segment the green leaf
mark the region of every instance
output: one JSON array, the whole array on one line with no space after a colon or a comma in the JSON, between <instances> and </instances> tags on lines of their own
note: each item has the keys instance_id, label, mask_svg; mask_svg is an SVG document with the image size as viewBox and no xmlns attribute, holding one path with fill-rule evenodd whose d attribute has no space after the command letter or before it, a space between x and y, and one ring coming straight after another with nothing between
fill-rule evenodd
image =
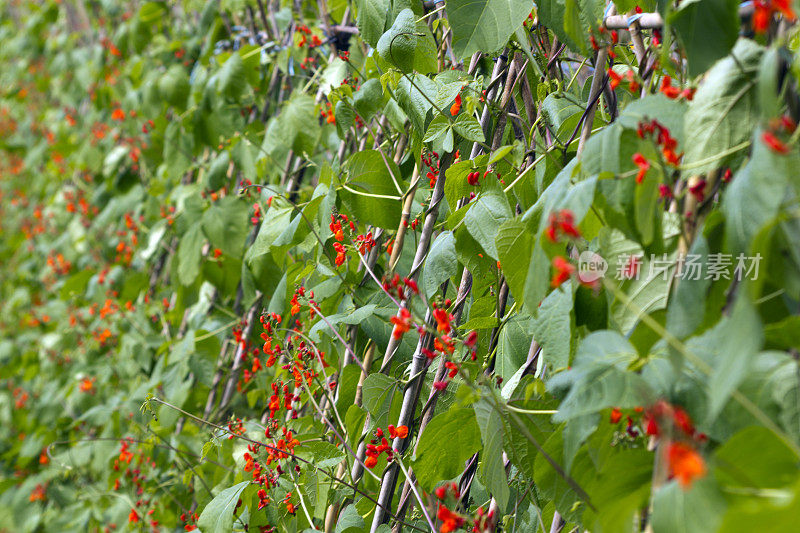
<instances>
[{"instance_id":1,"label":"green leaf","mask_svg":"<svg viewBox=\"0 0 800 533\"><path fill-rule=\"evenodd\" d=\"M599 463L596 472L590 470L587 476L580 476L580 481L590 496L593 504L597 509L597 514L588 508L583 517L583 521L587 528L591 527L593 531L624 532L634 533L640 531L636 519L642 508L647 506L650 495L650 485L653 467L653 454L642 447L632 448L618 446L594 460ZM596 438L604 437L609 438L601 429ZM593 452L597 443L593 438L590 445Z\"/></svg>"},{"instance_id":2,"label":"green leaf","mask_svg":"<svg viewBox=\"0 0 800 533\"><path fill-rule=\"evenodd\" d=\"M293 211L292 207L278 205L278 202L273 202L273 206L268 209L260 227L259 232L253 244L249 249L247 253L247 258L249 262L254 258L269 252L271 247L275 241L281 234L290 222Z\"/></svg>"},{"instance_id":3,"label":"green leaf","mask_svg":"<svg viewBox=\"0 0 800 533\"><path fill-rule=\"evenodd\" d=\"M249 217L245 206L238 198L228 196L222 199L205 212L202 219L203 230L212 247L221 249L227 255L238 258L242 255L247 238L250 232Z\"/></svg>"},{"instance_id":4,"label":"green leaf","mask_svg":"<svg viewBox=\"0 0 800 533\"><path fill-rule=\"evenodd\" d=\"M721 524L714 529L721 531L727 531L746 532L763 530L765 527L771 531L792 531L796 529L797 517L800 512L800 483L796 483L790 490L780 491L776 494L759 498L755 501L751 498L740 498L735 506L731 504ZM710 531L707 528L701 531Z\"/></svg>"},{"instance_id":5,"label":"green leaf","mask_svg":"<svg viewBox=\"0 0 800 533\"><path fill-rule=\"evenodd\" d=\"M761 322L758 315L743 290L735 303L730 316L725 317L712 328L699 337L694 337L687 342L687 348L700 357L712 367L707 389L709 400L707 420L714 420L732 393L743 379L761 347L763 338Z\"/></svg>"},{"instance_id":6,"label":"green leaf","mask_svg":"<svg viewBox=\"0 0 800 533\"><path fill-rule=\"evenodd\" d=\"M247 86L247 79L244 64L241 56L238 52L234 52L224 63L217 76L217 85L218 91L226 97L235 99L239 97Z\"/></svg>"},{"instance_id":7,"label":"green leaf","mask_svg":"<svg viewBox=\"0 0 800 533\"><path fill-rule=\"evenodd\" d=\"M402 206L399 198L401 194L393 182L392 175L402 189L401 174L396 164L389 158L385 160L377 150L367 150L355 153L345 162L345 168L348 172L348 178L345 185L351 190L345 189L340 191L339 195L352 213L360 222L388 229L396 229L400 220Z\"/></svg>"},{"instance_id":8,"label":"green leaf","mask_svg":"<svg viewBox=\"0 0 800 533\"><path fill-rule=\"evenodd\" d=\"M738 432L714 452L717 478L721 485L730 485L742 487L779 488L793 484L798 480L797 458L791 449L769 429L754 425Z\"/></svg>"},{"instance_id":9,"label":"green leaf","mask_svg":"<svg viewBox=\"0 0 800 533\"><path fill-rule=\"evenodd\" d=\"M355 508L355 505L349 505L339 513L335 529L335 533L352 533L355 531L361 532L364 527L364 520Z\"/></svg>"},{"instance_id":10,"label":"green leaf","mask_svg":"<svg viewBox=\"0 0 800 533\"><path fill-rule=\"evenodd\" d=\"M413 127L411 132L415 135L421 136L421 132L425 132L426 119L428 112L432 107L431 103L436 96L437 88L435 82L426 76L420 75L413 73L409 79L404 76L399 82L396 91L397 101L399 105L408 117Z\"/></svg>"},{"instance_id":11,"label":"green leaf","mask_svg":"<svg viewBox=\"0 0 800 533\"><path fill-rule=\"evenodd\" d=\"M572 331L571 333L573 297L571 288L565 284L564 289L551 292L543 301L539 308L533 324L533 336L542 347L542 355L549 367L555 370L566 368L570 362Z\"/></svg>"},{"instance_id":12,"label":"green leaf","mask_svg":"<svg viewBox=\"0 0 800 533\"><path fill-rule=\"evenodd\" d=\"M199 528L203 531L209 533L230 533L233 529L233 515L241 493L250 483L250 481L245 481L221 491L211 502L209 502L203 510L197 522Z\"/></svg>"},{"instance_id":13,"label":"green leaf","mask_svg":"<svg viewBox=\"0 0 800 533\"><path fill-rule=\"evenodd\" d=\"M455 408L435 416L428 425L419 440L413 467L420 485L425 491L431 491L441 481L455 478L463 471L465 461L481 448L480 431L473 409Z\"/></svg>"},{"instance_id":14,"label":"green leaf","mask_svg":"<svg viewBox=\"0 0 800 533\"><path fill-rule=\"evenodd\" d=\"M205 183L207 188L215 191L224 186L227 179L228 178L227 173L230 161L230 155L228 151L222 151L212 162L204 178Z\"/></svg>"},{"instance_id":15,"label":"green leaf","mask_svg":"<svg viewBox=\"0 0 800 533\"><path fill-rule=\"evenodd\" d=\"M513 214L504 193L498 189L490 189L481 191L477 199L473 201L464 218L464 222L469 232L489 256L496 260L498 256L497 248L495 242L500 227L503 223L512 218Z\"/></svg>"},{"instance_id":16,"label":"green leaf","mask_svg":"<svg viewBox=\"0 0 800 533\"><path fill-rule=\"evenodd\" d=\"M456 119L452 129L467 141L480 142L484 142L485 140L484 133L478 121L473 115L465 113L460 113Z\"/></svg>"},{"instance_id":17,"label":"green leaf","mask_svg":"<svg viewBox=\"0 0 800 533\"><path fill-rule=\"evenodd\" d=\"M398 410L400 406L401 397L398 391L399 387L399 383L394 379L388 376L381 374L370 374L364 381L362 389L363 399L362 403L364 408L372 415L370 422L380 427L385 427L390 421L391 413Z\"/></svg>"},{"instance_id":18,"label":"green leaf","mask_svg":"<svg viewBox=\"0 0 800 533\"><path fill-rule=\"evenodd\" d=\"M372 47L376 47L379 39L384 32L391 4L389 0L357 0L356 3L358 9L357 22L361 38Z\"/></svg>"},{"instance_id":19,"label":"green leaf","mask_svg":"<svg viewBox=\"0 0 800 533\"><path fill-rule=\"evenodd\" d=\"M456 253L454 233L450 231L444 231L439 234L431 245L430 250L426 258L422 274L423 293L430 299L439 289L442 283L454 276L458 273L458 263Z\"/></svg>"},{"instance_id":20,"label":"green leaf","mask_svg":"<svg viewBox=\"0 0 800 533\"><path fill-rule=\"evenodd\" d=\"M675 266L675 254L646 256L639 245L627 239L617 230L612 231L601 231L600 236L601 248L599 253L608 261L607 278L617 274L627 263L630 257L642 257L638 269L639 274L636 278L617 282L618 288L626 294L632 303L628 305L619 299L614 299L611 306L611 317L623 334L630 334L641 319L640 312L652 313L666 307L669 288Z\"/></svg>"},{"instance_id":21,"label":"green leaf","mask_svg":"<svg viewBox=\"0 0 800 533\"><path fill-rule=\"evenodd\" d=\"M495 372L505 380L511 378L514 374L526 361L531 341L531 337L528 331L531 319L526 315L518 315L507 321L500 331L498 340Z\"/></svg>"},{"instance_id":22,"label":"green leaf","mask_svg":"<svg viewBox=\"0 0 800 533\"><path fill-rule=\"evenodd\" d=\"M690 103L685 119L686 144L683 165L691 167L687 174L701 174L716 168L731 166L741 155L746 147L732 150L750 138L756 123L757 115L756 79L763 48L748 39L739 39L729 57L720 61L709 70L704 81Z\"/></svg>"},{"instance_id":23,"label":"green leaf","mask_svg":"<svg viewBox=\"0 0 800 533\"><path fill-rule=\"evenodd\" d=\"M553 416L555 421L563 421L611 407L630 408L650 404L652 399L648 384L636 373L627 368L638 359L638 354L629 341L615 331L603 330L591 334L582 340L579 346L571 369L557 374L548 381L548 390L568 389L568 392L559 406L558 413Z\"/></svg>"},{"instance_id":24,"label":"green leaf","mask_svg":"<svg viewBox=\"0 0 800 533\"><path fill-rule=\"evenodd\" d=\"M454 140L453 133L453 126L447 118L441 115L434 118L429 125L424 137L422 138L423 142L442 143L444 151L447 153L452 152Z\"/></svg>"},{"instance_id":25,"label":"green leaf","mask_svg":"<svg viewBox=\"0 0 800 533\"><path fill-rule=\"evenodd\" d=\"M490 404L484 401L480 401L473 405L477 423L480 428L483 447L479 473L481 479L492 494L496 499L501 511L505 509L510 496L510 491L503 460L503 426L501 421Z\"/></svg>"},{"instance_id":26,"label":"green leaf","mask_svg":"<svg viewBox=\"0 0 800 533\"><path fill-rule=\"evenodd\" d=\"M796 154L782 155L773 152L761 141L761 131L757 130L754 136L752 157L742 170L736 173L735 178L728 187L723 200L722 209L725 214L726 237L730 250L738 253L749 252L751 242L757 233L774 218L788 192L791 177L795 174L800 162Z\"/></svg>"},{"instance_id":27,"label":"green leaf","mask_svg":"<svg viewBox=\"0 0 800 533\"><path fill-rule=\"evenodd\" d=\"M274 159L275 164L283 164L283 158L290 148L297 154L312 153L320 134L320 128L315 110L316 106L313 97L305 94L294 93L277 118L270 121L261 148Z\"/></svg>"},{"instance_id":28,"label":"green leaf","mask_svg":"<svg viewBox=\"0 0 800 533\"><path fill-rule=\"evenodd\" d=\"M180 241L177 252L178 267L178 278L182 285L191 285L200 273L201 251L204 241L201 225L195 224L184 234Z\"/></svg>"},{"instance_id":29,"label":"green leaf","mask_svg":"<svg viewBox=\"0 0 800 533\"><path fill-rule=\"evenodd\" d=\"M181 109L185 108L187 96L190 91L189 77L184 68L179 65L172 65L162 77L158 80L158 90L161 98L170 104Z\"/></svg>"},{"instance_id":30,"label":"green leaf","mask_svg":"<svg viewBox=\"0 0 800 533\"><path fill-rule=\"evenodd\" d=\"M532 0L449 0L446 5L447 17L453 32L453 49L457 57L463 59L469 57L477 51L486 52L493 52L501 48L532 11L534 6Z\"/></svg>"},{"instance_id":31,"label":"green leaf","mask_svg":"<svg viewBox=\"0 0 800 533\"><path fill-rule=\"evenodd\" d=\"M525 284L531 259L535 237L531 228L524 222L515 218L505 222L499 227L495 242L500 263L511 293L517 301L521 301L525 291Z\"/></svg>"},{"instance_id":32,"label":"green leaf","mask_svg":"<svg viewBox=\"0 0 800 533\"><path fill-rule=\"evenodd\" d=\"M689 0L681 3L669 18L686 52L688 65L689 75L694 77L704 73L717 61L725 57L735 45L740 30L740 20L738 12L739 0Z\"/></svg>"},{"instance_id":33,"label":"green leaf","mask_svg":"<svg viewBox=\"0 0 800 533\"><path fill-rule=\"evenodd\" d=\"M541 0L536 2L537 8L537 13L540 23L552 31L558 37L560 42L565 43L574 52L580 52L586 49L585 37L575 40L565 29L566 0Z\"/></svg>"},{"instance_id":34,"label":"green leaf","mask_svg":"<svg viewBox=\"0 0 800 533\"><path fill-rule=\"evenodd\" d=\"M377 78L372 78L363 83L357 92L353 95L353 105L356 111L365 121L371 119L380 108L383 102L383 90L380 82Z\"/></svg>"},{"instance_id":35,"label":"green leaf","mask_svg":"<svg viewBox=\"0 0 800 533\"><path fill-rule=\"evenodd\" d=\"M382 58L402 71L406 73L416 70L423 74L429 73L436 70L435 62L436 48L427 26L416 22L417 18L411 9L406 8L401 11L390 28L380 38L377 43L376 49Z\"/></svg>"},{"instance_id":36,"label":"green leaf","mask_svg":"<svg viewBox=\"0 0 800 533\"><path fill-rule=\"evenodd\" d=\"M719 527L727 506L725 499L713 479L706 477L695 482L689 490L685 490L674 480L658 490L654 496L652 523L654 533L702 533L710 531L730 531L732 530Z\"/></svg>"}]
</instances>

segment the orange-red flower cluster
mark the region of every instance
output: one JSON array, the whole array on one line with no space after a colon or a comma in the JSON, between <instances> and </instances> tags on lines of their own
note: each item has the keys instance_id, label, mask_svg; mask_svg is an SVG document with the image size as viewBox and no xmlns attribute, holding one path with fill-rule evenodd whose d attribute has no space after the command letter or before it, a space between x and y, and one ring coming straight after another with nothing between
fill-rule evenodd
<instances>
[{"instance_id":1,"label":"orange-red flower cluster","mask_svg":"<svg viewBox=\"0 0 800 533\"><path fill-rule=\"evenodd\" d=\"M789 22L793 22L797 18L795 13L791 6L790 0L755 0L753 4L754 10L752 21L753 29L756 33L765 33L768 29L773 16L777 13L782 14Z\"/></svg>"},{"instance_id":2,"label":"orange-red flower cluster","mask_svg":"<svg viewBox=\"0 0 800 533\"><path fill-rule=\"evenodd\" d=\"M546 232L546 236L551 242L556 243L561 237L565 236L569 238L579 238L581 234L577 227L575 226L574 215L572 211L567 209L563 209L555 213L550 213L549 222Z\"/></svg>"}]
</instances>

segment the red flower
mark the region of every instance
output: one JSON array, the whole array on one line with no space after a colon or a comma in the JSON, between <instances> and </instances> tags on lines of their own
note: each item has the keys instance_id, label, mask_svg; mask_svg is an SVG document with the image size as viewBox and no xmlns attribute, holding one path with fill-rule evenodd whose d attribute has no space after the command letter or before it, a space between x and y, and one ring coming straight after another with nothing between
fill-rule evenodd
<instances>
[{"instance_id":1,"label":"red flower","mask_svg":"<svg viewBox=\"0 0 800 533\"><path fill-rule=\"evenodd\" d=\"M701 179L696 183L689 187L689 191L695 198L698 202L702 202L705 198L705 194L706 180Z\"/></svg>"},{"instance_id":2,"label":"red flower","mask_svg":"<svg viewBox=\"0 0 800 533\"><path fill-rule=\"evenodd\" d=\"M636 178L636 183L638 184L642 182L646 174L650 167L650 163L642 154L637 152L633 155L632 159L634 163L639 169Z\"/></svg>"},{"instance_id":3,"label":"red flower","mask_svg":"<svg viewBox=\"0 0 800 533\"><path fill-rule=\"evenodd\" d=\"M440 533L449 533L454 531L461 527L464 523L464 519L462 517L446 508L445 506L439 505L437 517L442 523L440 529Z\"/></svg>"},{"instance_id":4,"label":"red flower","mask_svg":"<svg viewBox=\"0 0 800 533\"><path fill-rule=\"evenodd\" d=\"M796 20L796 15L791 7L789 0L754 0L754 12L752 20L753 28L756 33L764 33L768 30L771 19L776 12L780 12L784 17L790 21Z\"/></svg>"},{"instance_id":5,"label":"red flower","mask_svg":"<svg viewBox=\"0 0 800 533\"><path fill-rule=\"evenodd\" d=\"M763 1L756 0L754 3L754 11L752 20L753 28L756 33L765 33L769 26L770 20L772 16L772 12L769 5Z\"/></svg>"},{"instance_id":6,"label":"red flower","mask_svg":"<svg viewBox=\"0 0 800 533\"><path fill-rule=\"evenodd\" d=\"M646 419L645 434L653 436L658 436L660 433L660 429L658 424L654 417L648 416Z\"/></svg>"},{"instance_id":7,"label":"red flower","mask_svg":"<svg viewBox=\"0 0 800 533\"><path fill-rule=\"evenodd\" d=\"M124 120L126 115L124 111L120 108L116 108L112 113L111 117L113 120L120 121Z\"/></svg>"},{"instance_id":8,"label":"red flower","mask_svg":"<svg viewBox=\"0 0 800 533\"><path fill-rule=\"evenodd\" d=\"M557 288L571 277L575 270L575 266L571 264L568 260L561 256L557 256L553 260L552 264L555 272L551 280L551 285L553 288Z\"/></svg>"},{"instance_id":9,"label":"red flower","mask_svg":"<svg viewBox=\"0 0 800 533\"><path fill-rule=\"evenodd\" d=\"M408 427L404 425L396 427L390 424L387 428L389 432L390 437L394 439L395 438L406 438L408 434Z\"/></svg>"},{"instance_id":10,"label":"red flower","mask_svg":"<svg viewBox=\"0 0 800 533\"><path fill-rule=\"evenodd\" d=\"M94 394L94 384L95 378L90 378L86 377L88 378L83 379L80 385L80 391L87 393Z\"/></svg>"},{"instance_id":11,"label":"red flower","mask_svg":"<svg viewBox=\"0 0 800 533\"><path fill-rule=\"evenodd\" d=\"M691 419L686 411L679 407L676 407L673 415L673 419L675 426L679 428L687 436L693 436L695 432L695 429L692 423Z\"/></svg>"},{"instance_id":12,"label":"red flower","mask_svg":"<svg viewBox=\"0 0 800 533\"><path fill-rule=\"evenodd\" d=\"M366 467L371 469L375 467L377 464L377 457L373 456L370 456L365 459L364 463Z\"/></svg>"},{"instance_id":13,"label":"red flower","mask_svg":"<svg viewBox=\"0 0 800 533\"><path fill-rule=\"evenodd\" d=\"M334 242L333 246L337 253L335 260L335 264L337 267L342 265L346 258L346 249L343 245L338 242Z\"/></svg>"},{"instance_id":14,"label":"red flower","mask_svg":"<svg viewBox=\"0 0 800 533\"><path fill-rule=\"evenodd\" d=\"M446 334L450 332L451 328L450 321L454 318L452 314L448 313L445 309L438 308L433 310L433 315L437 323L437 331L440 331Z\"/></svg>"},{"instance_id":15,"label":"red flower","mask_svg":"<svg viewBox=\"0 0 800 533\"><path fill-rule=\"evenodd\" d=\"M467 336L464 341L464 345L470 348L474 347L476 344L478 339L478 335L476 331L472 330Z\"/></svg>"},{"instance_id":16,"label":"red flower","mask_svg":"<svg viewBox=\"0 0 800 533\"><path fill-rule=\"evenodd\" d=\"M613 69L609 68L607 72L610 80L609 83L611 89L614 90L619 86L623 78L616 72Z\"/></svg>"},{"instance_id":17,"label":"red flower","mask_svg":"<svg viewBox=\"0 0 800 533\"><path fill-rule=\"evenodd\" d=\"M666 198L670 198L673 196L672 189L668 186L664 184L659 184L659 197L662 199Z\"/></svg>"},{"instance_id":18,"label":"red flower","mask_svg":"<svg viewBox=\"0 0 800 533\"><path fill-rule=\"evenodd\" d=\"M610 423L612 424L616 424L621 420L622 414L621 410L618 408L613 408L610 417Z\"/></svg>"},{"instance_id":19,"label":"red flower","mask_svg":"<svg viewBox=\"0 0 800 533\"><path fill-rule=\"evenodd\" d=\"M331 215L332 221L329 225L330 230L334 235L335 240L340 241L340 242L344 240L344 234L343 236L342 226L340 221L336 221L333 215Z\"/></svg>"},{"instance_id":20,"label":"red flower","mask_svg":"<svg viewBox=\"0 0 800 533\"><path fill-rule=\"evenodd\" d=\"M556 213L550 215L549 224L546 230L546 235L549 240L553 242L557 242L559 233L572 238L580 238L580 232L575 225L573 212L567 209L563 209Z\"/></svg>"},{"instance_id":21,"label":"red flower","mask_svg":"<svg viewBox=\"0 0 800 533\"><path fill-rule=\"evenodd\" d=\"M635 79L634 74L632 70L628 70L625 75L625 79L629 82L629 89L631 93L635 93L639 91L641 87L640 83Z\"/></svg>"},{"instance_id":22,"label":"red flower","mask_svg":"<svg viewBox=\"0 0 800 533\"><path fill-rule=\"evenodd\" d=\"M725 183L729 183L731 181L732 177L732 172L730 168L726 169L722 177L722 181Z\"/></svg>"},{"instance_id":23,"label":"red flower","mask_svg":"<svg viewBox=\"0 0 800 533\"><path fill-rule=\"evenodd\" d=\"M789 146L784 143L776 137L773 133L769 131L765 131L762 136L762 140L768 147L772 151L783 155L788 154L790 150Z\"/></svg>"},{"instance_id":24,"label":"red flower","mask_svg":"<svg viewBox=\"0 0 800 533\"><path fill-rule=\"evenodd\" d=\"M409 310L405 308L400 308L400 316L391 317L390 321L394 324L393 337L398 340L402 338L403 334L409 330L411 326L411 314Z\"/></svg>"},{"instance_id":25,"label":"red flower","mask_svg":"<svg viewBox=\"0 0 800 533\"><path fill-rule=\"evenodd\" d=\"M408 287L414 294L419 294L419 289L417 283L413 279L405 278L404 277L403 282L407 288Z\"/></svg>"},{"instance_id":26,"label":"red flower","mask_svg":"<svg viewBox=\"0 0 800 533\"><path fill-rule=\"evenodd\" d=\"M660 92L669 98L674 99L678 98L681 94L680 88L672 86L671 77L665 76L662 80L660 87Z\"/></svg>"},{"instance_id":27,"label":"red flower","mask_svg":"<svg viewBox=\"0 0 800 533\"><path fill-rule=\"evenodd\" d=\"M461 108L462 104L462 99L460 94L458 94L455 99L455 100L450 109L450 112L452 116L456 116L459 112Z\"/></svg>"},{"instance_id":28,"label":"red flower","mask_svg":"<svg viewBox=\"0 0 800 533\"><path fill-rule=\"evenodd\" d=\"M675 477L684 489L688 489L694 480L703 477L706 473L706 465L701 455L689 445L679 442L674 442L669 444L668 453L668 462L670 477Z\"/></svg>"},{"instance_id":29,"label":"red flower","mask_svg":"<svg viewBox=\"0 0 800 533\"><path fill-rule=\"evenodd\" d=\"M46 498L46 490L45 486L41 484L37 484L35 488L34 488L29 496L29 502L40 501L44 501Z\"/></svg>"},{"instance_id":30,"label":"red flower","mask_svg":"<svg viewBox=\"0 0 800 533\"><path fill-rule=\"evenodd\" d=\"M138 514L135 510L136 509L131 509L131 510L129 514L129 523L135 523L139 522L140 518Z\"/></svg>"}]
</instances>

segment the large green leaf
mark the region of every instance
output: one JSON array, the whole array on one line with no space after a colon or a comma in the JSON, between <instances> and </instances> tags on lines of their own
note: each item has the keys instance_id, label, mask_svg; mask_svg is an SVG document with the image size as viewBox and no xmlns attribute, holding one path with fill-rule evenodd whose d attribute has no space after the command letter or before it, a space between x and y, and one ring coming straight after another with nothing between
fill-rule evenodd
<instances>
[{"instance_id":1,"label":"large green leaf","mask_svg":"<svg viewBox=\"0 0 800 533\"><path fill-rule=\"evenodd\" d=\"M202 531L212 533L230 533L233 529L233 516L237 503L242 492L250 483L250 481L245 481L221 491L213 500L206 505L198 519L198 526Z\"/></svg>"},{"instance_id":2,"label":"large green leaf","mask_svg":"<svg viewBox=\"0 0 800 533\"><path fill-rule=\"evenodd\" d=\"M499 227L495 242L499 260L501 264L506 281L514 298L521 301L525 291L525 282L528 275L535 237L532 229L524 222L516 218L505 222Z\"/></svg>"},{"instance_id":3,"label":"large green leaf","mask_svg":"<svg viewBox=\"0 0 800 533\"><path fill-rule=\"evenodd\" d=\"M338 517L335 529L335 533L354 533L355 531L362 532L364 525L364 521L354 505L350 505L341 511Z\"/></svg>"},{"instance_id":4,"label":"large green leaf","mask_svg":"<svg viewBox=\"0 0 800 533\"><path fill-rule=\"evenodd\" d=\"M473 409L453 408L434 417L421 435L413 464L413 468L421 487L430 492L440 481L456 478L464 469L465 461L481 448L480 431Z\"/></svg>"},{"instance_id":5,"label":"large green leaf","mask_svg":"<svg viewBox=\"0 0 800 533\"><path fill-rule=\"evenodd\" d=\"M483 447L479 473L484 483L496 499L500 509L505 509L510 496L510 492L503 460L503 428L501 420L494 411L491 405L484 401L474 404L474 409L477 422L480 428Z\"/></svg>"},{"instance_id":6,"label":"large green leaf","mask_svg":"<svg viewBox=\"0 0 800 533\"><path fill-rule=\"evenodd\" d=\"M713 420L722 408L732 393L743 379L761 347L763 336L761 321L755 309L748 299L746 294L743 290L737 299L729 316L725 317L712 328L699 337L694 337L687 342L687 348L699 356L712 368L707 390L710 402L707 414L708 421Z\"/></svg>"},{"instance_id":7,"label":"large green leaf","mask_svg":"<svg viewBox=\"0 0 800 533\"><path fill-rule=\"evenodd\" d=\"M754 143L751 160L736 175L726 192L723 202L722 209L726 216L726 237L731 251L738 253L749 252L752 239L764 226L774 218L788 192L791 177L800 165L800 160L795 153L784 155L773 153L762 141L759 129L753 137Z\"/></svg>"},{"instance_id":8,"label":"large green leaf","mask_svg":"<svg viewBox=\"0 0 800 533\"><path fill-rule=\"evenodd\" d=\"M764 427L752 426L737 433L723 445L715 451L714 456L718 479L721 484L745 487L772 488L779 488L794 484L800 475L797 470L797 456L776 434Z\"/></svg>"},{"instance_id":9,"label":"large green leaf","mask_svg":"<svg viewBox=\"0 0 800 533\"><path fill-rule=\"evenodd\" d=\"M384 32L391 5L390 0L357 0L357 23L362 39L372 47L376 46L381 36Z\"/></svg>"},{"instance_id":10,"label":"large green leaf","mask_svg":"<svg viewBox=\"0 0 800 533\"><path fill-rule=\"evenodd\" d=\"M382 58L395 66L403 72L407 73L415 70L423 74L427 74L436 70L437 66L436 57L436 46L426 24L417 21L417 17L411 9L407 8L400 11L392 25L380 38L377 43L376 49Z\"/></svg>"},{"instance_id":11,"label":"large green leaf","mask_svg":"<svg viewBox=\"0 0 800 533\"><path fill-rule=\"evenodd\" d=\"M396 229L400 221L401 209L400 194L393 178L402 191L403 184L400 172L396 164L389 158L382 157L378 150L367 150L353 154L347 161L345 167L348 172L348 178L339 194L354 216L361 222L388 229Z\"/></svg>"},{"instance_id":12,"label":"large green leaf","mask_svg":"<svg viewBox=\"0 0 800 533\"><path fill-rule=\"evenodd\" d=\"M553 390L568 389L567 393L560 405L554 420L563 421L611 407L631 408L650 404L654 399L646 382L636 373L628 367L638 359L638 354L629 341L616 332L605 330L595 332L584 338L578 348L572 367L568 370L557 374L548 381L548 388Z\"/></svg>"},{"instance_id":13,"label":"large green leaf","mask_svg":"<svg viewBox=\"0 0 800 533\"><path fill-rule=\"evenodd\" d=\"M178 278L183 285L188 285L194 282L200 272L201 251L204 241L204 237L201 229L201 225L197 224L192 226L182 237L179 244L177 254L177 260Z\"/></svg>"},{"instance_id":14,"label":"large green leaf","mask_svg":"<svg viewBox=\"0 0 800 533\"><path fill-rule=\"evenodd\" d=\"M296 92L285 105L276 119L270 121L261 147L272 156L273 164L281 166L284 162L283 158L289 149L294 150L296 154L312 153L319 137L320 129L315 110L315 102L311 96Z\"/></svg>"},{"instance_id":15,"label":"large green leaf","mask_svg":"<svg viewBox=\"0 0 800 533\"><path fill-rule=\"evenodd\" d=\"M458 264L455 245L455 239L452 231L442 231L437 237L431 245L430 250L425 261L422 277L423 290L425 294L429 298L438 291L442 283L458 273Z\"/></svg>"},{"instance_id":16,"label":"large green leaf","mask_svg":"<svg viewBox=\"0 0 800 533\"><path fill-rule=\"evenodd\" d=\"M745 147L741 145L750 138L756 123L757 115L756 103L757 99L756 82L760 60L764 49L749 39L739 39L729 57L717 63L708 73L689 106L685 119L686 144L683 165L691 168L689 174L700 174L719 167L729 166L740 157Z\"/></svg>"},{"instance_id":17,"label":"large green leaf","mask_svg":"<svg viewBox=\"0 0 800 533\"><path fill-rule=\"evenodd\" d=\"M652 524L654 533L702 533L710 531L730 531L732 530L719 527L727 506L723 495L713 479L707 478L695 482L689 490L685 490L674 480L656 491L653 503L653 511Z\"/></svg>"},{"instance_id":18,"label":"large green leaf","mask_svg":"<svg viewBox=\"0 0 800 533\"><path fill-rule=\"evenodd\" d=\"M534 338L542 347L542 355L549 367L555 370L566 368L570 363L572 333L571 328L573 321L572 317L573 297L571 285L565 285L563 290L556 290L549 294L543 301L537 312L533 325Z\"/></svg>"},{"instance_id":19,"label":"large green leaf","mask_svg":"<svg viewBox=\"0 0 800 533\"><path fill-rule=\"evenodd\" d=\"M238 52L234 52L225 62L217 75L218 91L229 98L235 98L239 97L247 86L247 80L244 63L241 56Z\"/></svg>"},{"instance_id":20,"label":"large green leaf","mask_svg":"<svg viewBox=\"0 0 800 533\"><path fill-rule=\"evenodd\" d=\"M247 237L250 229L247 207L239 199L232 197L224 197L204 213L202 220L203 231L208 239L212 247L221 249L225 254L238 258L242 255Z\"/></svg>"},{"instance_id":21,"label":"large green leaf","mask_svg":"<svg viewBox=\"0 0 800 533\"><path fill-rule=\"evenodd\" d=\"M469 232L489 256L496 260L498 253L495 241L500 227L503 223L512 218L513 214L504 193L499 189L489 189L481 192L477 199L473 201L464 218L464 222Z\"/></svg>"},{"instance_id":22,"label":"large green leaf","mask_svg":"<svg viewBox=\"0 0 800 533\"><path fill-rule=\"evenodd\" d=\"M672 13L670 19L686 51L689 74L694 77L702 74L716 62L726 56L735 45L740 30L740 21L738 12L739 0L689 0L681 3L676 11Z\"/></svg>"},{"instance_id":23,"label":"large green leaf","mask_svg":"<svg viewBox=\"0 0 800 533\"><path fill-rule=\"evenodd\" d=\"M477 51L488 52L493 52L501 48L531 12L534 6L532 0L449 0L446 4L447 16L453 31L453 48L457 58L467 58Z\"/></svg>"},{"instance_id":24,"label":"large green leaf","mask_svg":"<svg viewBox=\"0 0 800 533\"><path fill-rule=\"evenodd\" d=\"M508 321L500 330L497 349L495 372L505 380L511 378L526 361L532 338L528 332L531 320L527 315L518 314Z\"/></svg>"}]
</instances>

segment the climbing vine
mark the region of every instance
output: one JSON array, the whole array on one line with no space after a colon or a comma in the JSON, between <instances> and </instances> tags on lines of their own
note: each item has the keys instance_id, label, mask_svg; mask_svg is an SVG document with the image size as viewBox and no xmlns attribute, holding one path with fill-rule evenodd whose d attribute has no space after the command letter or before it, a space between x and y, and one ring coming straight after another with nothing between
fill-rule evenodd
<instances>
[{"instance_id":1,"label":"climbing vine","mask_svg":"<svg viewBox=\"0 0 800 533\"><path fill-rule=\"evenodd\" d=\"M80 0L10 1L0 11L0 456L0 531L400 532L594 531L793 531L800 506L800 213L798 209L800 40L794 1L526 0L185 0L181 2Z\"/></svg>"}]
</instances>

